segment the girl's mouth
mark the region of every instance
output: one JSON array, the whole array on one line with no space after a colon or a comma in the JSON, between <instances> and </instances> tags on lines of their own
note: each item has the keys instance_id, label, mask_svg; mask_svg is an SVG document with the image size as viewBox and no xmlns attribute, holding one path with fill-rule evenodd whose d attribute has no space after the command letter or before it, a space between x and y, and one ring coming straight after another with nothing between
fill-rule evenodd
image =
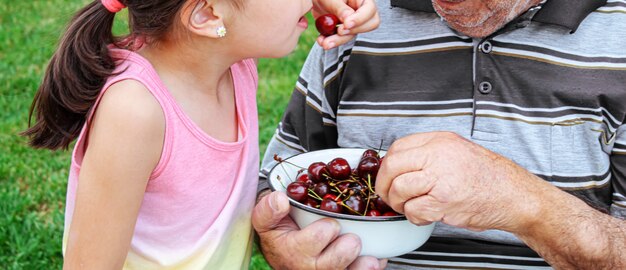
<instances>
[{"instance_id":1,"label":"girl's mouth","mask_svg":"<svg viewBox=\"0 0 626 270\"><path fill-rule=\"evenodd\" d=\"M300 18L298 22L298 26L299 26L305 29L308 28L308 21L306 17L304 16L300 17Z\"/></svg>"}]
</instances>

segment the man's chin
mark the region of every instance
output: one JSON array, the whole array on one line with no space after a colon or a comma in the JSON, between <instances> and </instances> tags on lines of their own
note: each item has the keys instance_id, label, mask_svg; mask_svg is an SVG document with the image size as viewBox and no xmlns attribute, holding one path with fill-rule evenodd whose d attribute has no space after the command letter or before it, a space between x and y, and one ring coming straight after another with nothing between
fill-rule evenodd
<instances>
[{"instance_id":1,"label":"man's chin","mask_svg":"<svg viewBox=\"0 0 626 270\"><path fill-rule=\"evenodd\" d=\"M497 23L492 16L492 14L481 14L481 16L456 15L440 14L448 24L452 28L468 36L478 38L485 37L495 32L499 27L493 24Z\"/></svg>"},{"instance_id":2,"label":"man's chin","mask_svg":"<svg viewBox=\"0 0 626 270\"><path fill-rule=\"evenodd\" d=\"M465 35L474 38L482 38L486 37L495 32L496 31L490 31L483 28L478 27L470 28L464 28L452 27L452 28Z\"/></svg>"}]
</instances>

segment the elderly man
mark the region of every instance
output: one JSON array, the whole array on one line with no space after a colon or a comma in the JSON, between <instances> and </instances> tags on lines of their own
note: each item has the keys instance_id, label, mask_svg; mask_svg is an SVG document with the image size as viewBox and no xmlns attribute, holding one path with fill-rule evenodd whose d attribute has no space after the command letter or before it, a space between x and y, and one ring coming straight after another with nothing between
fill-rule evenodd
<instances>
[{"instance_id":1,"label":"elderly man","mask_svg":"<svg viewBox=\"0 0 626 270\"><path fill-rule=\"evenodd\" d=\"M299 152L338 147L377 148L381 140L389 150L378 175L376 189L384 200L415 224L438 222L434 233L426 244L414 252L389 260L387 267L393 269L438 268L489 268L508 269L567 268L626 269L626 143L626 1L619 0L440 0L378 0L381 24L378 30L359 35L351 42L329 51L314 46L303 68L285 115L267 151L263 166L264 174L273 165L272 154L288 156ZM359 242L353 235L337 236L338 227L332 221L322 220L300 230L287 215L289 206L284 194L273 193L259 200L253 215L253 223L259 235L262 249L269 263L278 269L381 268L386 262L358 256Z\"/></svg>"}]
</instances>

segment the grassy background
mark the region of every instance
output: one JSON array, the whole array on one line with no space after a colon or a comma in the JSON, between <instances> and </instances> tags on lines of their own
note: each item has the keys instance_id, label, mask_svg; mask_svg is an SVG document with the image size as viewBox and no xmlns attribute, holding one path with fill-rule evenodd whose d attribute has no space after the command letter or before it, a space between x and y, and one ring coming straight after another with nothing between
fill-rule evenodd
<instances>
[{"instance_id":1,"label":"grassy background","mask_svg":"<svg viewBox=\"0 0 626 270\"><path fill-rule=\"evenodd\" d=\"M0 269L60 269L62 264L61 244L67 173L70 162L69 152L54 152L43 150L34 150L27 147L25 139L16 135L27 127L27 116L29 108L45 67L66 24L74 12L89 1L52 0L46 1L20 1L0 0L0 109L0 175ZM263 153L288 100L299 70L315 37L314 31L310 28L301 39L296 52L283 59L259 60L260 85L258 93L261 149ZM251 269L270 269L256 250L251 265ZM124 32L125 23L123 19L116 22L116 33ZM116 17L123 18L123 13Z\"/></svg>"}]
</instances>

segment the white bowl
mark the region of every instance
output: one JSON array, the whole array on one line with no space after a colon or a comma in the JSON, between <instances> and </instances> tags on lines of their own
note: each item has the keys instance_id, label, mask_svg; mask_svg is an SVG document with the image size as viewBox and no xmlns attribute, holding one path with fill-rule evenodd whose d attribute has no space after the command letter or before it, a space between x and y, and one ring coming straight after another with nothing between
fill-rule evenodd
<instances>
[{"instance_id":1,"label":"white bowl","mask_svg":"<svg viewBox=\"0 0 626 270\"><path fill-rule=\"evenodd\" d=\"M351 233L361 238L361 255L382 258L395 257L412 251L423 245L430 236L434 228L435 224L423 226L417 226L411 223L403 216L391 216L371 217L332 213L307 206L289 198L291 206L290 215L298 225L302 228L322 218L330 218L336 220L341 226L340 234ZM307 168L311 163L320 161L327 163L333 159L339 157L346 159L352 168L356 166L365 149L345 148L339 148L308 152L282 159L302 167ZM276 165L270 172L268 179L271 190L285 192L285 187L295 179L299 168L284 162Z\"/></svg>"}]
</instances>

